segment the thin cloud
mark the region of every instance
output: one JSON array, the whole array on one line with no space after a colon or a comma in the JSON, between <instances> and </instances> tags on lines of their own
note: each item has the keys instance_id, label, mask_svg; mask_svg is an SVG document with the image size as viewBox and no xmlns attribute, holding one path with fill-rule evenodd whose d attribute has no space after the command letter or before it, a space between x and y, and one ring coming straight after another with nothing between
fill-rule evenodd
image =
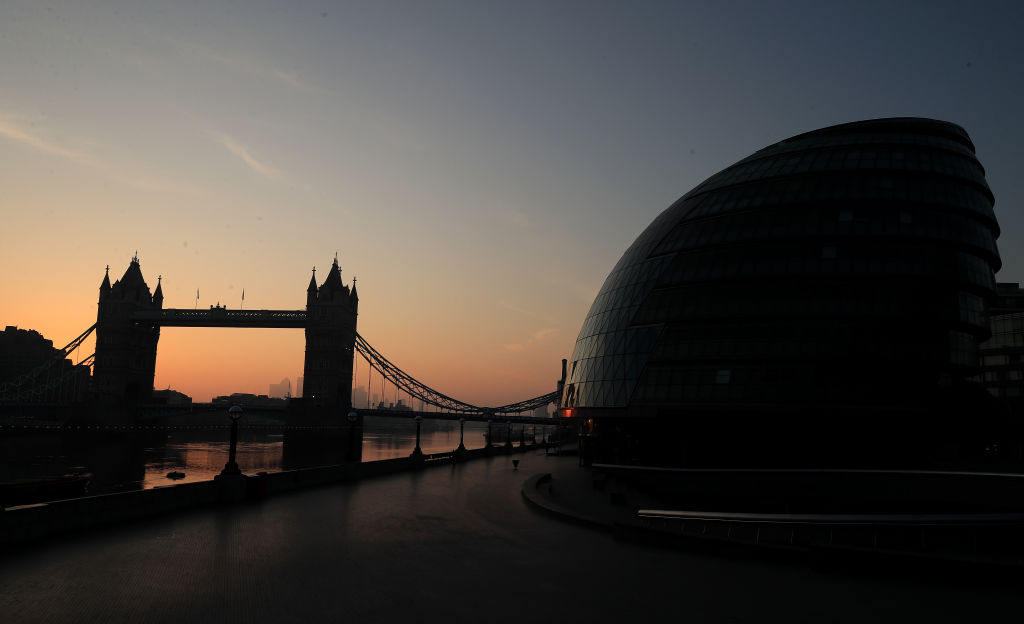
<instances>
[{"instance_id":1,"label":"thin cloud","mask_svg":"<svg viewBox=\"0 0 1024 624\"><path fill-rule=\"evenodd\" d=\"M534 333L532 337L532 341L541 341L547 336L556 332L557 330L553 328L545 328L547 329L542 329Z\"/></svg>"},{"instance_id":2,"label":"thin cloud","mask_svg":"<svg viewBox=\"0 0 1024 624\"><path fill-rule=\"evenodd\" d=\"M515 209L508 209L498 213L499 218L506 223L524 229L535 230L539 228L533 217L526 213Z\"/></svg>"},{"instance_id":3,"label":"thin cloud","mask_svg":"<svg viewBox=\"0 0 1024 624\"><path fill-rule=\"evenodd\" d=\"M523 343L515 343L503 345L503 349L510 352L516 353L525 351L530 345L543 341L548 336L558 331L553 328L545 328L535 332Z\"/></svg>"},{"instance_id":4,"label":"thin cloud","mask_svg":"<svg viewBox=\"0 0 1024 624\"><path fill-rule=\"evenodd\" d=\"M299 79L292 74L278 68L270 67L268 69L271 76L284 83L296 90L300 91L311 92L316 90L313 86Z\"/></svg>"},{"instance_id":5,"label":"thin cloud","mask_svg":"<svg viewBox=\"0 0 1024 624\"><path fill-rule=\"evenodd\" d=\"M130 171L99 159L94 155L71 148L54 140L45 137L31 127L33 123L23 116L0 113L0 137L37 151L59 157L77 164L87 166L116 181L147 191L174 192L183 192L182 188L149 175Z\"/></svg>"},{"instance_id":6,"label":"thin cloud","mask_svg":"<svg viewBox=\"0 0 1024 624\"><path fill-rule=\"evenodd\" d=\"M282 171L264 163L252 156L247 149L240 144L229 137L221 133L217 133L216 138L218 142L233 154L240 159L251 169L260 175L268 179L274 180L282 178L284 174Z\"/></svg>"},{"instance_id":7,"label":"thin cloud","mask_svg":"<svg viewBox=\"0 0 1024 624\"><path fill-rule=\"evenodd\" d=\"M526 316L545 323L551 323L555 321L548 315L543 314L520 307L503 300L500 300L496 303L501 307L521 315Z\"/></svg>"},{"instance_id":8,"label":"thin cloud","mask_svg":"<svg viewBox=\"0 0 1024 624\"><path fill-rule=\"evenodd\" d=\"M172 38L168 38L169 42L179 50L187 54L196 55L218 64L232 72L254 76L275 81L298 91L313 92L322 90L309 83L302 80L291 73L274 66L245 58L232 55L198 42Z\"/></svg>"},{"instance_id":9,"label":"thin cloud","mask_svg":"<svg viewBox=\"0 0 1024 624\"><path fill-rule=\"evenodd\" d=\"M0 135L6 138L39 151L57 156L83 164L96 165L95 159L87 154L70 149L42 137L28 130L16 121L23 118L7 115L0 115Z\"/></svg>"}]
</instances>

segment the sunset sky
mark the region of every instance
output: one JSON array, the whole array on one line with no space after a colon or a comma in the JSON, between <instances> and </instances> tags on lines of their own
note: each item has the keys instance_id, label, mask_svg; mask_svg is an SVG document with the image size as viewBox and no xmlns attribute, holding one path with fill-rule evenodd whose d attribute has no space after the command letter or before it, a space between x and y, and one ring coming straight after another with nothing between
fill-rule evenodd
<instances>
[{"instance_id":1,"label":"sunset sky","mask_svg":"<svg viewBox=\"0 0 1024 624\"><path fill-rule=\"evenodd\" d=\"M0 17L0 324L35 329L61 347L95 321L98 288L109 263L112 280L121 277L136 250L151 289L162 274L166 308L214 304L251 308L302 309L312 266L325 272L337 251L346 284L356 275L361 302L358 332L402 369L446 394L477 405L509 403L551 391L593 298L620 255L658 212L707 177L768 144L821 126L874 117L923 116L957 122L970 133L996 198L1004 281L1024 281L1021 151L1024 145L1024 5L1018 2L595 2L591 1L227 2L51 2L3 0ZM303 331L163 328L155 381L203 400L229 392L267 393L268 384L302 375ZM366 365L359 361L356 385L366 385Z\"/></svg>"}]
</instances>

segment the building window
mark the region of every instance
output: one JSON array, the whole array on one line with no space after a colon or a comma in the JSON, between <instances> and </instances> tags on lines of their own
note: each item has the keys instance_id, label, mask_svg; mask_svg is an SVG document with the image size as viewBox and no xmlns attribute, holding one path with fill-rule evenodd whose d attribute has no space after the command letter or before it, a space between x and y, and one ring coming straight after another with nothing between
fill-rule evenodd
<instances>
[{"instance_id":1,"label":"building window","mask_svg":"<svg viewBox=\"0 0 1024 624\"><path fill-rule=\"evenodd\" d=\"M721 369L716 372L715 383L718 384L726 384L730 383L731 377L731 369Z\"/></svg>"}]
</instances>

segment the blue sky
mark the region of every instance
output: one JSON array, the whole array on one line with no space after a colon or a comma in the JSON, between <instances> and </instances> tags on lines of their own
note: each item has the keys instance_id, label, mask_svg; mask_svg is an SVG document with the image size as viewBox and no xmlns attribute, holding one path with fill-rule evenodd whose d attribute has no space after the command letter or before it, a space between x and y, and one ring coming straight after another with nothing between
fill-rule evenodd
<instances>
[{"instance_id":1,"label":"blue sky","mask_svg":"<svg viewBox=\"0 0 1024 624\"><path fill-rule=\"evenodd\" d=\"M345 281L359 276L361 334L396 363L441 391L475 403L505 403L552 390L560 358L568 357L591 299L620 255L654 216L702 180L756 150L792 135L835 123L885 116L925 116L956 122L970 132L996 198L1004 281L1023 281L1020 164L1024 9L1018 3L914 2L100 2L44 3L9 0L0 7L0 247L0 323L36 328L62 344L93 322L96 290L107 263L119 275L137 248L150 284L162 274L167 307L190 307L199 287L203 304L239 302L244 287L247 307L301 308L311 265L325 269L339 251ZM255 352L236 335L165 331L156 381L194 394L257 390L301 371L301 334L268 333ZM236 377L225 372L241 355L254 363Z\"/></svg>"}]
</instances>

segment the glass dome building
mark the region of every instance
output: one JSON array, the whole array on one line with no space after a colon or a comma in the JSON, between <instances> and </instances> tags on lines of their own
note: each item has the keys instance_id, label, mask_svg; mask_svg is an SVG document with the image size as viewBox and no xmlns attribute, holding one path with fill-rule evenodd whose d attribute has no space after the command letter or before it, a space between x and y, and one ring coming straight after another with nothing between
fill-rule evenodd
<instances>
[{"instance_id":1,"label":"glass dome building","mask_svg":"<svg viewBox=\"0 0 1024 624\"><path fill-rule=\"evenodd\" d=\"M994 201L968 133L953 123L918 118L892 118L842 124L795 136L760 150L704 181L665 210L642 232L611 271L585 319L571 359L562 399L562 415L582 418L588 433L585 450L591 461L672 465L892 465L940 459L982 426L985 394L965 380L978 372L978 343L990 335L985 306L994 296L994 272L1000 267Z\"/></svg>"}]
</instances>

